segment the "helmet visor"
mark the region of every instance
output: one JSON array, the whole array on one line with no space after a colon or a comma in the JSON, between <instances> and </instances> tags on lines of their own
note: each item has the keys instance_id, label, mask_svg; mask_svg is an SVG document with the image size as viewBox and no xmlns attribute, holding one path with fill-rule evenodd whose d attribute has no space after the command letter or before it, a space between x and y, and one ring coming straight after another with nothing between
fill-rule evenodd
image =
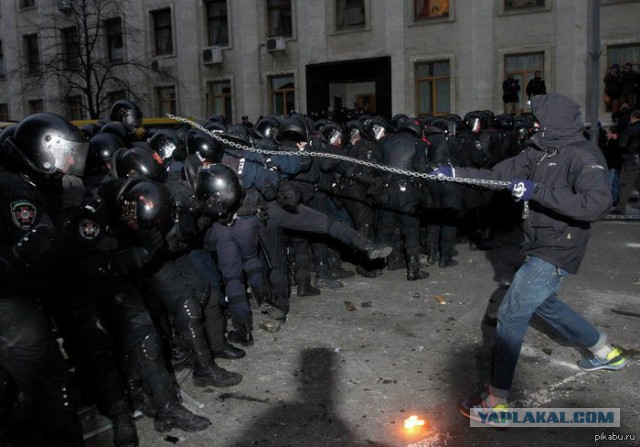
<instances>
[{"instance_id":1,"label":"helmet visor","mask_svg":"<svg viewBox=\"0 0 640 447\"><path fill-rule=\"evenodd\" d=\"M375 124L372 126L372 130L375 140L379 140L384 136L385 132L385 128L382 126Z\"/></svg>"},{"instance_id":2,"label":"helmet visor","mask_svg":"<svg viewBox=\"0 0 640 447\"><path fill-rule=\"evenodd\" d=\"M74 141L66 140L59 136L51 138L51 139L46 147L53 157L54 165L56 169L64 173L79 176L83 176L90 143L87 141Z\"/></svg>"},{"instance_id":3,"label":"helmet visor","mask_svg":"<svg viewBox=\"0 0 640 447\"><path fill-rule=\"evenodd\" d=\"M341 146L342 142L343 134L338 130L333 130L330 134L328 140L329 144L336 146Z\"/></svg>"},{"instance_id":4,"label":"helmet visor","mask_svg":"<svg viewBox=\"0 0 640 447\"><path fill-rule=\"evenodd\" d=\"M142 114L132 109L126 111L123 117L122 122L129 127L137 129L142 126Z\"/></svg>"}]
</instances>

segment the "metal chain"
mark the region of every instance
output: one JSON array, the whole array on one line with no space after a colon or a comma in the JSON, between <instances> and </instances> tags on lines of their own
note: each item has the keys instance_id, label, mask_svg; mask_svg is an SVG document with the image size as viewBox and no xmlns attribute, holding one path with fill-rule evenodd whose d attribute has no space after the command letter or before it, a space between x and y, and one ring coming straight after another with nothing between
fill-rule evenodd
<instances>
[{"instance_id":1,"label":"metal chain","mask_svg":"<svg viewBox=\"0 0 640 447\"><path fill-rule=\"evenodd\" d=\"M394 174L436 181L444 181L477 186L485 188L498 190L507 188L510 182L494 180L453 177L449 177L442 174L437 175L406 170L378 164L337 154L308 151L302 152L260 149L248 144L242 144L224 138L223 131L210 131L202 126L189 119L168 114L169 118L180 122L187 123L209 135L224 144L242 150L246 150L265 155L269 155L308 156L334 159L353 163Z\"/></svg>"}]
</instances>

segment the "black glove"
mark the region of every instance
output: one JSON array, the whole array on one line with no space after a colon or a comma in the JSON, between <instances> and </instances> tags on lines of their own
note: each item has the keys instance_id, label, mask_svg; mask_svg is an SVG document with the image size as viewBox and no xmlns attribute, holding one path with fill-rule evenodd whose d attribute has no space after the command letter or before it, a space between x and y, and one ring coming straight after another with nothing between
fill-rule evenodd
<instances>
[{"instance_id":1,"label":"black glove","mask_svg":"<svg viewBox=\"0 0 640 447\"><path fill-rule=\"evenodd\" d=\"M51 227L45 224L39 224L28 231L12 248L13 253L17 260L28 266L42 260L46 253L52 248L55 237Z\"/></svg>"},{"instance_id":2,"label":"black glove","mask_svg":"<svg viewBox=\"0 0 640 447\"><path fill-rule=\"evenodd\" d=\"M109 263L109 271L118 274L127 274L132 271L144 267L150 258L149 253L145 248L139 247L135 247L133 248L121 251L114 254Z\"/></svg>"},{"instance_id":3,"label":"black glove","mask_svg":"<svg viewBox=\"0 0 640 447\"><path fill-rule=\"evenodd\" d=\"M202 215L204 216L200 216L196 222L196 226L199 232L203 232L210 227L212 223L212 219L209 217Z\"/></svg>"},{"instance_id":4,"label":"black glove","mask_svg":"<svg viewBox=\"0 0 640 447\"><path fill-rule=\"evenodd\" d=\"M280 184L276 198L277 203L285 210L291 213L298 213L298 207L302 200L301 193L297 189L286 182Z\"/></svg>"},{"instance_id":5,"label":"black glove","mask_svg":"<svg viewBox=\"0 0 640 447\"><path fill-rule=\"evenodd\" d=\"M275 199L277 195L278 191L278 186L275 184L268 184L270 185L265 185L260 191L263 198L267 201L271 201Z\"/></svg>"}]
</instances>

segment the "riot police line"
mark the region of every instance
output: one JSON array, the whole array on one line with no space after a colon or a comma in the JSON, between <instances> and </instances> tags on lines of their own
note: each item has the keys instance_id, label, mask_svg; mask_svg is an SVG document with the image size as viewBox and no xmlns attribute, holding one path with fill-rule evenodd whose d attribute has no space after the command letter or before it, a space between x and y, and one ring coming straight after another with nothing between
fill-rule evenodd
<instances>
[{"instance_id":1,"label":"riot police line","mask_svg":"<svg viewBox=\"0 0 640 447\"><path fill-rule=\"evenodd\" d=\"M33 114L0 134L2 212L0 362L0 419L12 422L0 431L0 445L84 445L77 411L83 402L91 401L112 421L115 446L139 445L132 410L136 409L154 420L155 430L205 430L211 422L182 406L173 373L183 368L192 369L194 386L234 386L243 376L216 365L215 358L243 358L255 339L250 298L278 331L290 309L292 288L301 296L319 295L321 291L340 288L355 273L343 267L344 260L356 266L356 274L374 279L387 269L404 269L410 282L428 277L419 255L427 254L427 266L454 267L458 234L463 228L473 248L487 248L497 208L505 209L504 197L480 185L434 181L433 169L445 165L486 168L521 151L533 129L532 121L484 111L420 119L397 115L389 122L381 116L362 116L344 123L313 121L304 114L262 117L253 128L227 124L223 116L212 116L199 126L180 121L174 128L140 133L142 114L136 103L120 99L112 105L108 122L77 127L58 114ZM55 338L64 338L65 357Z\"/></svg>"}]
</instances>

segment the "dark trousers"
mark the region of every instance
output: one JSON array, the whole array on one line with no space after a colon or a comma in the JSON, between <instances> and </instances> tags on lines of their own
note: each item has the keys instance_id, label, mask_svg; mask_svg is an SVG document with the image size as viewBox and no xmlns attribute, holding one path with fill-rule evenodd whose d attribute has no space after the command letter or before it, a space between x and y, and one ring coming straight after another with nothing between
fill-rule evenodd
<instances>
[{"instance_id":1,"label":"dark trousers","mask_svg":"<svg viewBox=\"0 0 640 447\"><path fill-rule=\"evenodd\" d=\"M78 391L71 372L71 366L61 354L50 324L36 298L3 291L0 301L0 366L20 390L33 402L32 408L36 425L31 429L41 432L51 446L84 446L81 426L77 415L78 403Z\"/></svg>"},{"instance_id":2,"label":"dark trousers","mask_svg":"<svg viewBox=\"0 0 640 447\"><path fill-rule=\"evenodd\" d=\"M264 265L259 253L258 231L260 223L256 215L240 216L231 226L214 223L214 229L216 237L216 246L218 257L218 263L225 285L225 293L233 318L240 323L245 323L251 321L251 310L246 295L243 272L246 276L247 281L255 294L263 294L267 288L266 278Z\"/></svg>"}]
</instances>

